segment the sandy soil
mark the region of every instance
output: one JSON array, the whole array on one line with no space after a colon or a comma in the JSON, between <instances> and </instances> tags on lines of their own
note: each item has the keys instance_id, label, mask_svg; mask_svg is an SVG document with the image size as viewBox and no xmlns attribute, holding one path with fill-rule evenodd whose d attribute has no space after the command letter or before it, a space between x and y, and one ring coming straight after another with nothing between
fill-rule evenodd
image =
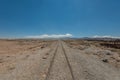
<instances>
[{"instance_id":1,"label":"sandy soil","mask_svg":"<svg viewBox=\"0 0 120 80\"><path fill-rule=\"evenodd\" d=\"M120 56L119 53L119 49L106 48L101 46L98 44L92 42L82 41L74 41L76 40L70 41L53 41L33 40L0 40L0 80L120 80L120 71L119 60Z\"/></svg>"},{"instance_id":2,"label":"sandy soil","mask_svg":"<svg viewBox=\"0 0 120 80\"><path fill-rule=\"evenodd\" d=\"M0 40L0 54L16 54L17 52L17 54L24 51L33 51L40 48L45 47L49 44L45 41L39 40Z\"/></svg>"},{"instance_id":3,"label":"sandy soil","mask_svg":"<svg viewBox=\"0 0 120 80\"><path fill-rule=\"evenodd\" d=\"M32 72L34 73L36 67L38 67L38 64L40 64L40 58L43 59L42 57L44 57L41 55L47 54L48 51L49 53L51 43L53 42L49 41L35 40L34 40L0 40L0 80L24 80L30 80L29 78L27 79L27 78L25 79L24 76L27 77L28 75L31 79L32 80L35 80L31 78L35 76L31 74L33 73ZM30 71L30 70L34 70L34 71Z\"/></svg>"}]
</instances>

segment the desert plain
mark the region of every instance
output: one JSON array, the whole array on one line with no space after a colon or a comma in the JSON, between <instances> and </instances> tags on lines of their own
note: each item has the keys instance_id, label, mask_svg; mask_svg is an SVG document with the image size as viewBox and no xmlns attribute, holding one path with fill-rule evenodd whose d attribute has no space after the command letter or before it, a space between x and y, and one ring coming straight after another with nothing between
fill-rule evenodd
<instances>
[{"instance_id":1,"label":"desert plain","mask_svg":"<svg viewBox=\"0 0 120 80\"><path fill-rule=\"evenodd\" d=\"M114 44L115 46L107 45L112 43L113 42L97 41L93 41L77 39L54 40L30 39L1 39L0 42L0 80L120 80L120 53L119 42L116 44Z\"/></svg>"}]
</instances>

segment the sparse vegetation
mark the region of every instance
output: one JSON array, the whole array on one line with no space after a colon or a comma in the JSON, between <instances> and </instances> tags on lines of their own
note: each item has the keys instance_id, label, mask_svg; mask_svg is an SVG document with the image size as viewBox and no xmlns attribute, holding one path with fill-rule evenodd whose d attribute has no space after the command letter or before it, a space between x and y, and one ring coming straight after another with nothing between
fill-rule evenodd
<instances>
[{"instance_id":1,"label":"sparse vegetation","mask_svg":"<svg viewBox=\"0 0 120 80\"><path fill-rule=\"evenodd\" d=\"M119 49L120 45L120 41L118 40L111 41L110 39L110 41L98 40L65 40L65 41L71 48L75 48L76 50L76 48L80 50L86 52L84 53L94 55L101 60L106 63L108 63L120 68L120 61L119 63L120 57L120 47Z\"/></svg>"}]
</instances>

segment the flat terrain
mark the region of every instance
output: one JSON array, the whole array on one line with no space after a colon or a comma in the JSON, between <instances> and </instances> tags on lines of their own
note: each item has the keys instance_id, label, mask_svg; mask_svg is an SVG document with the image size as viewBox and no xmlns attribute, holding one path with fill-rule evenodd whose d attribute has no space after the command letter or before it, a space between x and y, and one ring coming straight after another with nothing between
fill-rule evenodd
<instances>
[{"instance_id":1,"label":"flat terrain","mask_svg":"<svg viewBox=\"0 0 120 80\"><path fill-rule=\"evenodd\" d=\"M28 40L0 40L0 80L120 80L120 49L110 48L108 48L104 46L99 45L99 42L88 41L76 40Z\"/></svg>"}]
</instances>

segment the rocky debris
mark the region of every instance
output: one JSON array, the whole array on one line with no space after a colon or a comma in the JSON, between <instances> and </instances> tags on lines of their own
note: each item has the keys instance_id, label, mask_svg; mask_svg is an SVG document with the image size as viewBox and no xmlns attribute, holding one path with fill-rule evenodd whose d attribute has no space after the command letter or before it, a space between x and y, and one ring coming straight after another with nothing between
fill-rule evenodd
<instances>
[{"instance_id":1,"label":"rocky debris","mask_svg":"<svg viewBox=\"0 0 120 80\"><path fill-rule=\"evenodd\" d=\"M26 55L26 59L27 58L31 55Z\"/></svg>"},{"instance_id":2,"label":"rocky debris","mask_svg":"<svg viewBox=\"0 0 120 80\"><path fill-rule=\"evenodd\" d=\"M108 52L107 54L106 52L106 55L110 55L112 54Z\"/></svg>"},{"instance_id":3,"label":"rocky debris","mask_svg":"<svg viewBox=\"0 0 120 80\"><path fill-rule=\"evenodd\" d=\"M47 55L49 55L49 53L44 54Z\"/></svg>"},{"instance_id":4,"label":"rocky debris","mask_svg":"<svg viewBox=\"0 0 120 80\"><path fill-rule=\"evenodd\" d=\"M102 61L106 63L108 63L108 59L103 59Z\"/></svg>"},{"instance_id":5,"label":"rocky debris","mask_svg":"<svg viewBox=\"0 0 120 80\"><path fill-rule=\"evenodd\" d=\"M3 59L0 59L0 63L3 63L4 62Z\"/></svg>"},{"instance_id":6,"label":"rocky debris","mask_svg":"<svg viewBox=\"0 0 120 80\"><path fill-rule=\"evenodd\" d=\"M43 47L45 46L41 46L41 49L45 48Z\"/></svg>"},{"instance_id":7,"label":"rocky debris","mask_svg":"<svg viewBox=\"0 0 120 80\"><path fill-rule=\"evenodd\" d=\"M115 60L118 62L120 62L120 57L119 57Z\"/></svg>"},{"instance_id":8,"label":"rocky debris","mask_svg":"<svg viewBox=\"0 0 120 80\"><path fill-rule=\"evenodd\" d=\"M45 56L41 59L47 59L47 56Z\"/></svg>"},{"instance_id":9,"label":"rocky debris","mask_svg":"<svg viewBox=\"0 0 120 80\"><path fill-rule=\"evenodd\" d=\"M11 56L8 56L10 55L6 56L7 58Z\"/></svg>"},{"instance_id":10,"label":"rocky debris","mask_svg":"<svg viewBox=\"0 0 120 80\"><path fill-rule=\"evenodd\" d=\"M42 77L45 78L46 76L46 74L42 74Z\"/></svg>"},{"instance_id":11,"label":"rocky debris","mask_svg":"<svg viewBox=\"0 0 120 80\"><path fill-rule=\"evenodd\" d=\"M114 52L113 57L114 59L118 59L119 58L119 54L115 53Z\"/></svg>"},{"instance_id":12,"label":"rocky debris","mask_svg":"<svg viewBox=\"0 0 120 80\"><path fill-rule=\"evenodd\" d=\"M12 70L15 69L15 66L12 66L8 68L8 70Z\"/></svg>"}]
</instances>

